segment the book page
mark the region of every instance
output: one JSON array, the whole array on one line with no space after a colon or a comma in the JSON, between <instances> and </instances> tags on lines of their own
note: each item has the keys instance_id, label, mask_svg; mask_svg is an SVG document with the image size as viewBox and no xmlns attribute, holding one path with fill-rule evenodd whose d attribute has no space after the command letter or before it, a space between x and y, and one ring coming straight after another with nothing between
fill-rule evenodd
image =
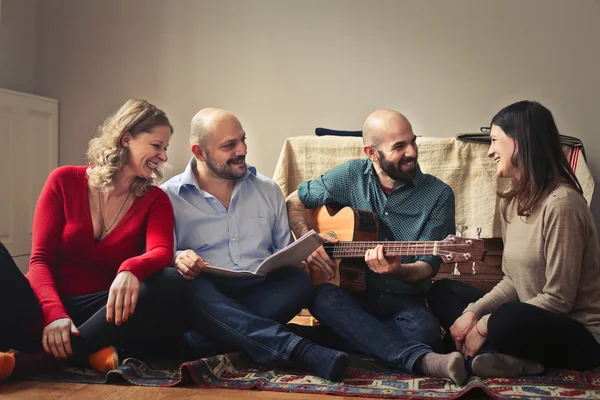
<instances>
[{"instance_id":1,"label":"book page","mask_svg":"<svg viewBox=\"0 0 600 400\"><path fill-rule=\"evenodd\" d=\"M273 271L286 266L299 266L301 262L307 259L309 255L313 253L321 245L326 242L318 233L313 230L311 230L289 245L265 259L257 268L256 275L266 275Z\"/></svg>"},{"instance_id":2,"label":"book page","mask_svg":"<svg viewBox=\"0 0 600 400\"><path fill-rule=\"evenodd\" d=\"M242 278L251 278L255 276L255 273L251 271L231 270L226 269L213 266L210 266L206 268L205 272L214 275L222 277L227 277L239 279Z\"/></svg>"},{"instance_id":3,"label":"book page","mask_svg":"<svg viewBox=\"0 0 600 400\"><path fill-rule=\"evenodd\" d=\"M256 275L264 276L271 272L283 267L290 266L299 266L301 262L307 259L309 255L325 242L316 231L312 230L307 233L289 245L268 257L261 263L257 267L255 271L243 271L229 270L212 266L207 268L206 272L214 275L226 277L239 278L245 278L252 277Z\"/></svg>"}]
</instances>

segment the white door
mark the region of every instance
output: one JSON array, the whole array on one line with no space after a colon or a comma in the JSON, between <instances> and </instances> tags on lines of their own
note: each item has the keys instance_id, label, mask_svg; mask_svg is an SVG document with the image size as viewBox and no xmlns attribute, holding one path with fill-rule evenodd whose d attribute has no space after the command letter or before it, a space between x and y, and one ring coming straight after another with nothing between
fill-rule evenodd
<instances>
[{"instance_id":1,"label":"white door","mask_svg":"<svg viewBox=\"0 0 600 400\"><path fill-rule=\"evenodd\" d=\"M58 100L0 89L0 142L3 154L0 158L0 240L7 248L13 257L18 260L21 270L28 264L28 257L31 251L31 237L33 212L40 192L48 175L58 164Z\"/></svg>"}]
</instances>

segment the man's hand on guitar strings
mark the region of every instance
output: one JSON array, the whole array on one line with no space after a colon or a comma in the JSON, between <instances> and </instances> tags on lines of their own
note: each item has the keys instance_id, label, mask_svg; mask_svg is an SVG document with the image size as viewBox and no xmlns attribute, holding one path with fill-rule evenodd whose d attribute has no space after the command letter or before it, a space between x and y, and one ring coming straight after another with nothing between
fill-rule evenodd
<instances>
[{"instance_id":1,"label":"man's hand on guitar strings","mask_svg":"<svg viewBox=\"0 0 600 400\"><path fill-rule=\"evenodd\" d=\"M394 273L397 268L398 263L400 263L400 257L395 257L397 256L386 258L384 255L384 248L382 245L378 245L372 249L366 250L365 255L365 261L369 268L374 272L380 274L390 274Z\"/></svg>"},{"instance_id":2,"label":"man's hand on guitar strings","mask_svg":"<svg viewBox=\"0 0 600 400\"><path fill-rule=\"evenodd\" d=\"M333 279L335 276L336 264L329 256L326 252L322 245L308 257L307 261L311 264L318 266L322 270L329 280ZM323 239L330 243L335 243L339 242L339 240L329 235L325 234L319 234Z\"/></svg>"}]
</instances>

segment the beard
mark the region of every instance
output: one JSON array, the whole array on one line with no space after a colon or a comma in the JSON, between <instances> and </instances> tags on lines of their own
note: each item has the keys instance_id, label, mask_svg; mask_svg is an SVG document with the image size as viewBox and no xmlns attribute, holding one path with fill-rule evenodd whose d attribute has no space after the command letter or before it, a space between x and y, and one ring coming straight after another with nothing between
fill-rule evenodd
<instances>
[{"instance_id":1,"label":"beard","mask_svg":"<svg viewBox=\"0 0 600 400\"><path fill-rule=\"evenodd\" d=\"M233 166L231 164L242 161L245 161L245 156L242 156L230 159L225 162L220 164L216 162L207 151L206 158L206 164L210 171L217 177L223 179L232 180L236 180L244 176L246 172L247 168L246 164L244 162L243 167Z\"/></svg>"},{"instance_id":2,"label":"beard","mask_svg":"<svg viewBox=\"0 0 600 400\"><path fill-rule=\"evenodd\" d=\"M386 159L384 153L378 150L379 159L379 163L382 170L391 178L396 181L406 183L411 182L415 178L416 174L417 158L402 158L398 164L397 164ZM407 163L412 162L410 161L414 161L414 166L407 170L402 170L402 166Z\"/></svg>"}]
</instances>

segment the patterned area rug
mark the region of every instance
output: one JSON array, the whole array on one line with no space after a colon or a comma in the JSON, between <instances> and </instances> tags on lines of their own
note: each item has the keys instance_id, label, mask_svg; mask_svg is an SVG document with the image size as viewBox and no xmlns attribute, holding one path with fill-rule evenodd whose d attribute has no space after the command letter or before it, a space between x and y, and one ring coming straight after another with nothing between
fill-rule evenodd
<instances>
[{"instance_id":1,"label":"patterned area rug","mask_svg":"<svg viewBox=\"0 0 600 400\"><path fill-rule=\"evenodd\" d=\"M476 388L480 388L489 396L496 399L600 399L600 369L586 372L564 371L554 370L543 376L514 379L492 379L482 380L472 376L464 387L453 385L447 380L409 375L388 368L370 359L356 356L352 358L346 379L340 383L334 383L309 375L286 364L258 365L243 353L232 353L185 363L180 366L150 365L135 359L127 359L120 368L105 375L86 369L70 368L57 373L38 375L34 380L88 383L104 383L124 380L134 385L149 386L173 386L193 382L199 387L212 388L258 389L272 391L388 398L432 398L455 399Z\"/></svg>"}]
</instances>

